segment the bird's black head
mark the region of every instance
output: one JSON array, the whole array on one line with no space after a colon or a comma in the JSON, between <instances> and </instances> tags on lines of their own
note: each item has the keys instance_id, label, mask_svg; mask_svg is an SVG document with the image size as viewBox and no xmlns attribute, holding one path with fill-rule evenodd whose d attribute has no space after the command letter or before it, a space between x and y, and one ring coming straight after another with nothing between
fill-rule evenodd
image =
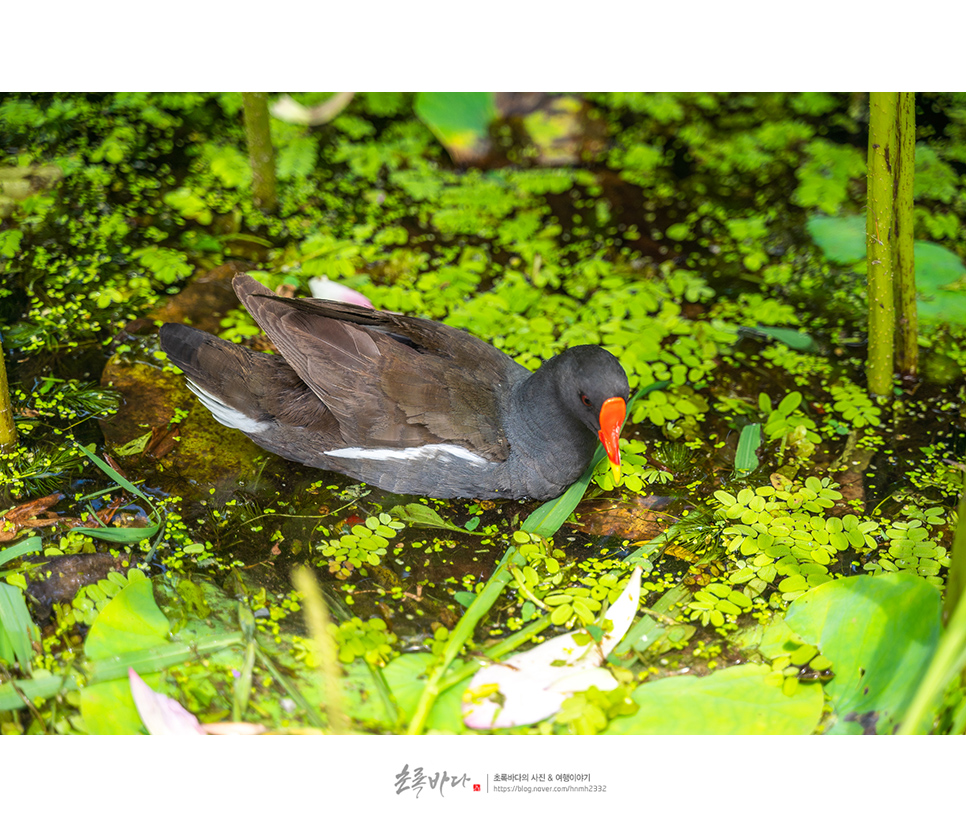
<instances>
[{"instance_id":1,"label":"bird's black head","mask_svg":"<svg viewBox=\"0 0 966 834\"><path fill-rule=\"evenodd\" d=\"M546 363L541 370L548 369L555 378L558 398L566 410L575 416L596 434L604 428L601 424L601 413L605 403L617 397L626 404L629 398L629 386L627 376L619 361L609 352L597 346L585 345L570 348Z\"/></svg>"}]
</instances>

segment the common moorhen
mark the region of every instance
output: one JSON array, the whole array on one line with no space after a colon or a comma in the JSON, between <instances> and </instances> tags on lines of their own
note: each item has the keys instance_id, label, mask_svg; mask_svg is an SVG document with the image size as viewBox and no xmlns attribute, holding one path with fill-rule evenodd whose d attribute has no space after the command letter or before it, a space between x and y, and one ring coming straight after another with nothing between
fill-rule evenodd
<instances>
[{"instance_id":1,"label":"common moorhen","mask_svg":"<svg viewBox=\"0 0 966 834\"><path fill-rule=\"evenodd\" d=\"M164 324L160 333L162 347L188 378L187 384L220 423L243 431L258 445L285 458L315 467L339 472L389 491L442 497L551 499L562 493L587 467L600 436L617 479L621 474L618 441L629 394L627 376L615 357L598 346L571 347L532 373L494 347L469 334L437 322L330 301L280 298L248 275L237 274L232 284L237 295L282 355L255 352L185 325Z\"/></svg>"}]
</instances>

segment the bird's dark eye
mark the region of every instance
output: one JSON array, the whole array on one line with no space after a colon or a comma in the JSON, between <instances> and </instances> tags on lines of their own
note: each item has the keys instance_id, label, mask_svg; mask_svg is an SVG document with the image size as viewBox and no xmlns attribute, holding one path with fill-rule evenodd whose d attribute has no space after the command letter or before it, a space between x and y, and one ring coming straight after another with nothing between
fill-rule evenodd
<instances>
[{"instance_id":1,"label":"bird's dark eye","mask_svg":"<svg viewBox=\"0 0 966 834\"><path fill-rule=\"evenodd\" d=\"M580 399L583 405L590 408L592 404L590 399L586 394L581 394Z\"/></svg>"}]
</instances>

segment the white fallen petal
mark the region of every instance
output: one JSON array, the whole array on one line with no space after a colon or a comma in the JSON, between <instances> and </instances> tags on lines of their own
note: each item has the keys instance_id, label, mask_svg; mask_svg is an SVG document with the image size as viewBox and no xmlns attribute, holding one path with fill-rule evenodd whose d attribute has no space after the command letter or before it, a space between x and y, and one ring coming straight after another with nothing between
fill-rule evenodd
<instances>
[{"instance_id":1,"label":"white fallen petal","mask_svg":"<svg viewBox=\"0 0 966 834\"><path fill-rule=\"evenodd\" d=\"M206 735L198 720L179 703L173 699L156 692L147 685L133 669L129 667L129 677L131 692L140 717L151 735Z\"/></svg>"},{"instance_id":2,"label":"white fallen petal","mask_svg":"<svg viewBox=\"0 0 966 834\"><path fill-rule=\"evenodd\" d=\"M602 657L606 658L621 641L634 622L639 604L640 598L641 568L636 568L618 598L607 610L604 618L613 621L612 629L604 635L600 644Z\"/></svg>"},{"instance_id":3,"label":"white fallen petal","mask_svg":"<svg viewBox=\"0 0 966 834\"><path fill-rule=\"evenodd\" d=\"M300 104L289 96L285 95L275 102L270 105L270 111L272 116L288 123L308 125L311 117L311 113L310 109Z\"/></svg>"},{"instance_id":4,"label":"white fallen petal","mask_svg":"<svg viewBox=\"0 0 966 834\"><path fill-rule=\"evenodd\" d=\"M542 643L532 649L481 669L474 676L464 697L463 709L464 723L474 729L505 728L535 723L557 712L565 699L575 692L583 691L593 686L603 691L615 688L617 684L612 675L600 667L607 655L623 638L633 622L640 596L641 568L636 568L617 600L609 607L603 618L612 620L613 626L598 645L590 640L580 646L574 633L564 634Z\"/></svg>"},{"instance_id":5,"label":"white fallen petal","mask_svg":"<svg viewBox=\"0 0 966 834\"><path fill-rule=\"evenodd\" d=\"M309 279L309 288L314 298L337 301L354 304L361 307L373 308L373 304L362 294L337 282L332 281L325 276Z\"/></svg>"},{"instance_id":6,"label":"white fallen petal","mask_svg":"<svg viewBox=\"0 0 966 834\"><path fill-rule=\"evenodd\" d=\"M298 103L288 95L284 95L269 107L272 116L288 123L315 126L327 123L336 117L350 102L354 96L354 92L338 92L325 101L311 108L306 107Z\"/></svg>"},{"instance_id":7,"label":"white fallen petal","mask_svg":"<svg viewBox=\"0 0 966 834\"><path fill-rule=\"evenodd\" d=\"M573 693L585 691L592 686L601 691L609 691L617 688L618 684L612 674L603 668L581 669L572 674L554 681L547 690L550 691L563 692L568 696Z\"/></svg>"}]
</instances>

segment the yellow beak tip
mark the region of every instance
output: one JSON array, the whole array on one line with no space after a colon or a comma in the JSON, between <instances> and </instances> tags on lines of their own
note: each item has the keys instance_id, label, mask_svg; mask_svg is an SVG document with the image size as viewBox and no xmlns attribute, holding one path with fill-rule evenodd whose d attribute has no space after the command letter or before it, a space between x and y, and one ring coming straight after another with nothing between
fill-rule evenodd
<instances>
[{"instance_id":1,"label":"yellow beak tip","mask_svg":"<svg viewBox=\"0 0 966 834\"><path fill-rule=\"evenodd\" d=\"M621 469L619 464L611 463L611 469L613 476L614 484L619 485L621 481Z\"/></svg>"}]
</instances>

